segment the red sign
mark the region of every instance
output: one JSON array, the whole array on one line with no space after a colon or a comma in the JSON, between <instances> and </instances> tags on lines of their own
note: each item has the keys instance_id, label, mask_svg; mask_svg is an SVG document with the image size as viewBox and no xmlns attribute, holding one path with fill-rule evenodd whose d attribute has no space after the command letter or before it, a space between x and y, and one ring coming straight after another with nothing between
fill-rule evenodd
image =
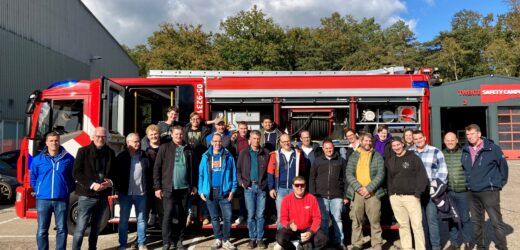
<instances>
[{"instance_id":1,"label":"red sign","mask_svg":"<svg viewBox=\"0 0 520 250\"><path fill-rule=\"evenodd\" d=\"M460 96L479 96L480 94L480 90L476 89L471 89L467 90L457 90L457 94Z\"/></svg>"},{"instance_id":2,"label":"red sign","mask_svg":"<svg viewBox=\"0 0 520 250\"><path fill-rule=\"evenodd\" d=\"M515 98L520 98L520 84L495 84L491 85L481 84L480 89L481 103L498 102Z\"/></svg>"}]
</instances>

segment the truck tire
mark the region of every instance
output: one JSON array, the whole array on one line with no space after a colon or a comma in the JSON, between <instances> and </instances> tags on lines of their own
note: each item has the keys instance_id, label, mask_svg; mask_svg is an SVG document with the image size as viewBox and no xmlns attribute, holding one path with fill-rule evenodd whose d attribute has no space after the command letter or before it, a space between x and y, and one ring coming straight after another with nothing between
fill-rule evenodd
<instances>
[{"instance_id":1,"label":"truck tire","mask_svg":"<svg viewBox=\"0 0 520 250\"><path fill-rule=\"evenodd\" d=\"M75 231L78 212L78 202L79 196L74 192L70 194L69 203L69 209L67 218L68 234L70 235L74 235L74 231ZM101 233L105 228L107 225L109 219L110 213L108 206L107 206L105 210L101 221L100 228L99 232ZM90 222L89 222L84 234L86 236L90 234Z\"/></svg>"},{"instance_id":2,"label":"truck tire","mask_svg":"<svg viewBox=\"0 0 520 250\"><path fill-rule=\"evenodd\" d=\"M12 195L14 194L12 186L8 183L1 181L0 182L0 202L4 202L9 203L12 201L14 196Z\"/></svg>"}]
</instances>

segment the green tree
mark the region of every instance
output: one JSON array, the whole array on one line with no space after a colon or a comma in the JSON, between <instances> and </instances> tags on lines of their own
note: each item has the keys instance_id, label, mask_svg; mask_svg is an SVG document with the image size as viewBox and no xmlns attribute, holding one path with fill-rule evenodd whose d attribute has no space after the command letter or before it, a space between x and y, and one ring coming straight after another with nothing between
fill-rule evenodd
<instances>
[{"instance_id":1,"label":"green tree","mask_svg":"<svg viewBox=\"0 0 520 250\"><path fill-rule=\"evenodd\" d=\"M386 54L383 60L383 64L390 65L417 66L421 65L417 65L418 49L418 44L416 40L415 35L410 29L408 25L404 21L400 20L387 28L383 31L385 42L385 46Z\"/></svg>"},{"instance_id":2,"label":"green tree","mask_svg":"<svg viewBox=\"0 0 520 250\"><path fill-rule=\"evenodd\" d=\"M461 46L456 40L455 38L450 37L446 37L441 41L442 48L439 53L439 60L446 66L448 73L452 73L455 80L459 80L459 75L463 72L462 63L465 57L469 52L463 48Z\"/></svg>"},{"instance_id":3,"label":"green tree","mask_svg":"<svg viewBox=\"0 0 520 250\"><path fill-rule=\"evenodd\" d=\"M495 74L500 74L510 76L515 73L516 66L514 60L514 53L511 53L512 47L503 39L496 39L485 49L484 54L491 68Z\"/></svg>"},{"instance_id":4,"label":"green tree","mask_svg":"<svg viewBox=\"0 0 520 250\"><path fill-rule=\"evenodd\" d=\"M242 11L237 15L228 18L220 23L220 28L223 32L216 35L215 45L219 56L221 57L226 67L233 70L285 70L289 68L288 60L284 56L285 47L284 43L285 39L285 34L282 28L275 24L271 18L267 18L265 14L255 6L250 11Z\"/></svg>"},{"instance_id":5,"label":"green tree","mask_svg":"<svg viewBox=\"0 0 520 250\"><path fill-rule=\"evenodd\" d=\"M147 75L148 69L148 55L149 51L146 46L147 45L139 44L134 47L135 48L130 48L126 45L122 45L122 46L129 55L138 66L139 68L139 75L143 77Z\"/></svg>"},{"instance_id":6,"label":"green tree","mask_svg":"<svg viewBox=\"0 0 520 250\"><path fill-rule=\"evenodd\" d=\"M201 25L195 26L191 25L179 24L174 25L169 23L160 25L160 30L155 32L148 39L148 43L150 48L147 63L149 69L209 69L216 68L219 64L219 58L215 56L214 50L211 41L212 35L203 32Z\"/></svg>"}]
</instances>

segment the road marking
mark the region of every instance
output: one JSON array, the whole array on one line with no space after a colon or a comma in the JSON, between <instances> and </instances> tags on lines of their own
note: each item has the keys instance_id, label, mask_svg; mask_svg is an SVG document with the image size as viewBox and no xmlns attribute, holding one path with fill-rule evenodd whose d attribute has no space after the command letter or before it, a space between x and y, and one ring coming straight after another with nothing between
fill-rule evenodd
<instances>
[{"instance_id":1,"label":"road marking","mask_svg":"<svg viewBox=\"0 0 520 250\"><path fill-rule=\"evenodd\" d=\"M12 221L19 219L19 217L17 217L4 221L0 222L0 225L11 222Z\"/></svg>"},{"instance_id":2,"label":"road marking","mask_svg":"<svg viewBox=\"0 0 520 250\"><path fill-rule=\"evenodd\" d=\"M193 250L195 247L195 245L191 245L193 243L199 240L201 238L199 237L195 237L190 243L190 245L192 246L188 247L188 250Z\"/></svg>"},{"instance_id":3,"label":"road marking","mask_svg":"<svg viewBox=\"0 0 520 250\"><path fill-rule=\"evenodd\" d=\"M0 238L33 238L36 236L34 235L0 235Z\"/></svg>"}]
</instances>

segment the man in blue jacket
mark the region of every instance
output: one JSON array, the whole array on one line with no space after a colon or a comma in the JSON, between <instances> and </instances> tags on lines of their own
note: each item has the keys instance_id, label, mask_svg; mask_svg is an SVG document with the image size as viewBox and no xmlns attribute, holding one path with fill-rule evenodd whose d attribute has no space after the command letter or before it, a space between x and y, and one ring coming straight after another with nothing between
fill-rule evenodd
<instances>
[{"instance_id":1,"label":"man in blue jacket","mask_svg":"<svg viewBox=\"0 0 520 250\"><path fill-rule=\"evenodd\" d=\"M508 176L508 165L500 147L487 138L481 137L480 127L474 123L466 127L467 144L463 147L462 158L461 160L463 165L468 187L471 216L474 232L474 239L478 249L486 249L484 242L484 232L485 212L487 212L494 229L496 238L495 243L496 248L500 250L507 249L505 226L500 209L500 191L507 182Z\"/></svg>"},{"instance_id":2,"label":"man in blue jacket","mask_svg":"<svg viewBox=\"0 0 520 250\"><path fill-rule=\"evenodd\" d=\"M65 249L67 237L67 216L69 196L74 186L74 181L72 174L74 159L64 148L60 146L60 136L55 132L51 132L46 135L45 141L46 146L40 154L33 159L30 174L30 182L31 186L36 193L36 205L38 213L38 227L36 236L38 249L49 249L48 232L53 211L55 216L56 226L56 249Z\"/></svg>"},{"instance_id":3,"label":"man in blue jacket","mask_svg":"<svg viewBox=\"0 0 520 250\"><path fill-rule=\"evenodd\" d=\"M235 191L237 187L236 172L236 167L234 158L227 149L222 146L222 136L219 134L214 134L211 139L211 146L203 155L200 163L199 170L198 191L202 200L206 202L208 209L210 213L213 230L216 239L214 243L211 247L212 250L218 249L222 247L228 250L235 250L236 248L230 241L232 206L231 202ZM222 212L223 226L221 231L219 219L219 207Z\"/></svg>"}]
</instances>

